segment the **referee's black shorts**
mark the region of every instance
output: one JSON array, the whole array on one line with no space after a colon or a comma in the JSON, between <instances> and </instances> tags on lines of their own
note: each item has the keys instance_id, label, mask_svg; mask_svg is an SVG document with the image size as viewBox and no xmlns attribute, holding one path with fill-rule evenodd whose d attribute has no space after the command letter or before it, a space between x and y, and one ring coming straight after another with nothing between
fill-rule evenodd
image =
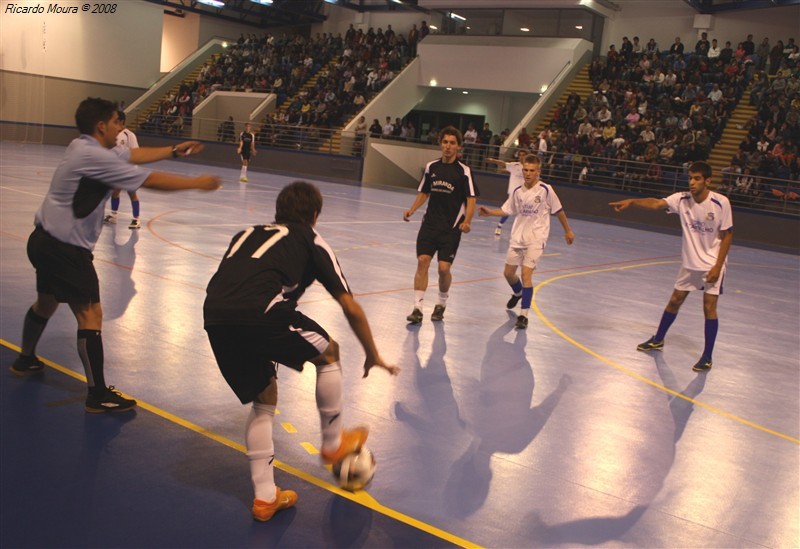
<instances>
[{"instance_id":1,"label":"referee's black shorts","mask_svg":"<svg viewBox=\"0 0 800 549\"><path fill-rule=\"evenodd\" d=\"M419 231L417 238L416 247L417 257L424 255L428 255L432 257L438 254L438 260L446 262L453 263L460 243L462 233L458 227L451 229L445 230L433 228L423 223Z\"/></svg>"},{"instance_id":2,"label":"referee's black shorts","mask_svg":"<svg viewBox=\"0 0 800 549\"><path fill-rule=\"evenodd\" d=\"M295 310L289 324L277 327L273 325L207 325L205 328L218 365L225 380L243 404L251 402L266 388L272 378L276 376L276 363L285 365L297 370L302 370L304 362L319 356L327 349L330 339L328 333L314 321Z\"/></svg>"},{"instance_id":3,"label":"referee's black shorts","mask_svg":"<svg viewBox=\"0 0 800 549\"><path fill-rule=\"evenodd\" d=\"M36 270L36 288L38 293L53 295L58 302L80 305L100 302L99 284L98 277L93 264L93 253L87 249L59 241L37 225L27 241L27 253L30 261Z\"/></svg>"},{"instance_id":4,"label":"referee's black shorts","mask_svg":"<svg viewBox=\"0 0 800 549\"><path fill-rule=\"evenodd\" d=\"M240 154L241 159L244 160L249 161L249 160L251 156L251 151L252 150L243 148Z\"/></svg>"}]
</instances>

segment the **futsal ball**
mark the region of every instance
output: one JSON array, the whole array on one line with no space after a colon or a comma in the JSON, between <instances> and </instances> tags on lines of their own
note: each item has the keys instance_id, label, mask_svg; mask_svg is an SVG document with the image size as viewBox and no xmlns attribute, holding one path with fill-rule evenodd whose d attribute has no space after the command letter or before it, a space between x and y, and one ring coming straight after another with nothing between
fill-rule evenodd
<instances>
[{"instance_id":1,"label":"futsal ball","mask_svg":"<svg viewBox=\"0 0 800 549\"><path fill-rule=\"evenodd\" d=\"M376 469L376 461L373 454L365 445L358 452L350 453L332 466L333 473L340 487L346 490L354 492L363 489L369 484L373 477Z\"/></svg>"}]
</instances>

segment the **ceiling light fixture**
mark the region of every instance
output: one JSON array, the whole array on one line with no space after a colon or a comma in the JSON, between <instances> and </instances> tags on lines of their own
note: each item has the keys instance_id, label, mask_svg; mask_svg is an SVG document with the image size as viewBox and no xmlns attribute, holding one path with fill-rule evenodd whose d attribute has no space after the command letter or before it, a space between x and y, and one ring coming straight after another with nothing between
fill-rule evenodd
<instances>
[{"instance_id":1,"label":"ceiling light fixture","mask_svg":"<svg viewBox=\"0 0 800 549\"><path fill-rule=\"evenodd\" d=\"M223 8L226 6L225 5L224 1L220 0L196 0L200 3L211 6L217 8Z\"/></svg>"}]
</instances>

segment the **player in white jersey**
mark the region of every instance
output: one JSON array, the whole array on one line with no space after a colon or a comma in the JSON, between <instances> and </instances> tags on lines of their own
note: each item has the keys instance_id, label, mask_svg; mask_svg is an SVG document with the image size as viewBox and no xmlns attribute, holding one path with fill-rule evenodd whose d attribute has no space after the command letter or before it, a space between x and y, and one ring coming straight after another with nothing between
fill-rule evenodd
<instances>
[{"instance_id":1,"label":"player in white jersey","mask_svg":"<svg viewBox=\"0 0 800 549\"><path fill-rule=\"evenodd\" d=\"M116 142L118 147L130 149L140 148L135 134L126 127L126 115L121 109L118 114L120 122L124 129L118 133ZM131 201L132 213L132 219L129 225L129 229L138 229L141 227L140 220L140 203L136 191L127 193ZM111 213L105 217L104 222L108 224L116 224L120 201L121 189L115 189L112 194L111 201Z\"/></svg>"},{"instance_id":2,"label":"player in white jersey","mask_svg":"<svg viewBox=\"0 0 800 549\"><path fill-rule=\"evenodd\" d=\"M507 304L507 309L513 309L521 299L521 309L516 325L516 329L526 329L528 324L528 314L532 300L533 293L532 276L546 245L550 229L550 216L555 215L563 226L566 243L570 246L574 241L575 236L569 225L565 212L553 188L539 179L541 164L540 159L534 155L528 155L522 160L523 186L515 188L501 208L491 209L484 206L479 207L479 216L505 216L516 214L511 233L504 271L504 276L514 292ZM521 267L521 279L516 275L517 267Z\"/></svg>"},{"instance_id":3,"label":"player in white jersey","mask_svg":"<svg viewBox=\"0 0 800 549\"><path fill-rule=\"evenodd\" d=\"M497 165L501 167L509 173L508 186L508 195L511 196L515 189L522 186L524 182L524 177L522 173L522 161L526 155L525 151L521 149L517 151L517 162L506 162L502 160L493 158L487 158L486 161ZM495 231L495 236L501 236L502 232L502 226L508 219L510 215L503 215L497 224Z\"/></svg>"},{"instance_id":4,"label":"player in white jersey","mask_svg":"<svg viewBox=\"0 0 800 549\"><path fill-rule=\"evenodd\" d=\"M663 210L680 216L683 235L682 242L682 262L672 295L666 307L655 335L647 341L637 346L640 351L663 350L665 336L689 292L693 290L704 290L703 306L705 319L705 347L701 358L693 367L693 371L706 372L712 368L712 355L718 329L717 302L722 291L727 259L733 237L732 209L727 197L709 189L712 171L710 165L704 162L694 162L689 169L689 192L675 193L663 199L655 198L628 199L609 203L618 212L633 206L648 210Z\"/></svg>"}]
</instances>

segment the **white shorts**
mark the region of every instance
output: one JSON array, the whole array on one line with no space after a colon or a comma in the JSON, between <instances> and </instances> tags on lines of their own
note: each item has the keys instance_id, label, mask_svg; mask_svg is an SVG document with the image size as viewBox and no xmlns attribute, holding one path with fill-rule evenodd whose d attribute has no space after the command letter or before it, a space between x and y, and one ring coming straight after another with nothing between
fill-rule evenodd
<instances>
[{"instance_id":1,"label":"white shorts","mask_svg":"<svg viewBox=\"0 0 800 549\"><path fill-rule=\"evenodd\" d=\"M523 266L535 269L539 259L543 253L543 248L539 245L522 248L515 248L509 247L505 262L508 265Z\"/></svg>"},{"instance_id":2,"label":"white shorts","mask_svg":"<svg viewBox=\"0 0 800 549\"><path fill-rule=\"evenodd\" d=\"M686 291L702 290L711 295L721 295L723 292L723 282L726 270L726 267L724 266L717 281L713 284L709 284L704 280L708 272L702 271L694 271L681 267L675 285L675 290Z\"/></svg>"}]
</instances>

